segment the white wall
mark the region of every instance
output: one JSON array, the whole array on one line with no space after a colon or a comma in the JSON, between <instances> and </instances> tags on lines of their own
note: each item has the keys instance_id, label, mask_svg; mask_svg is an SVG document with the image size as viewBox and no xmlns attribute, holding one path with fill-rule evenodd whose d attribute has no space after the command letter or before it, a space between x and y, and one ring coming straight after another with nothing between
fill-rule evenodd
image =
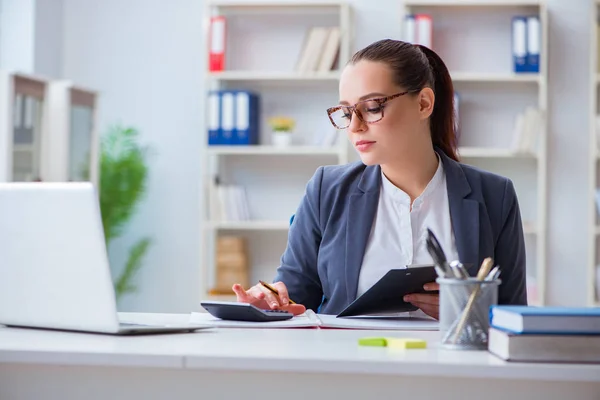
<instances>
[{"instance_id":1,"label":"white wall","mask_svg":"<svg viewBox=\"0 0 600 400\"><path fill-rule=\"evenodd\" d=\"M150 161L150 175L148 195L123 239L116 243L111 261L120 266L124 263L129 246L142 236L150 235L153 240L138 280L140 292L124 299L121 308L126 310L180 311L187 312L198 304L199 228L199 160L202 95L203 90L201 75L203 53L201 49L202 28L201 23L202 2L191 0L178 0L166 2L161 0L104 0L100 2L89 0L66 0L64 4L64 58L63 75L83 85L100 91L99 114L99 127L103 131L111 124L120 122L140 129L142 142L152 145L155 151Z\"/></svg>"},{"instance_id":2,"label":"white wall","mask_svg":"<svg viewBox=\"0 0 600 400\"><path fill-rule=\"evenodd\" d=\"M586 298L587 238L591 232L587 232L588 221L595 215L588 215L587 208L589 200L588 183L589 125L588 115L589 105L589 85L595 84L590 81L589 61L590 35L591 31L589 14L592 10L592 0L548 0L550 15L549 44L549 145L548 162L549 166L548 251L548 299L549 303L569 305L585 304Z\"/></svg>"},{"instance_id":3,"label":"white wall","mask_svg":"<svg viewBox=\"0 0 600 400\"><path fill-rule=\"evenodd\" d=\"M0 0L0 68L28 73L33 73L35 68L34 63L35 19L35 0Z\"/></svg>"},{"instance_id":4,"label":"white wall","mask_svg":"<svg viewBox=\"0 0 600 400\"><path fill-rule=\"evenodd\" d=\"M61 78L63 56L62 50L63 44L63 0L35 0L35 27L34 66L36 74L47 77L56 78Z\"/></svg>"},{"instance_id":5,"label":"white wall","mask_svg":"<svg viewBox=\"0 0 600 400\"><path fill-rule=\"evenodd\" d=\"M144 0L64 0L63 75L84 85L100 90L100 128L119 121L140 128L143 139L158 151L151 163L151 178L148 197L124 239L116 245L113 261L122 265L127 247L142 235L151 234L154 240L139 279L140 294L126 298L121 308L128 310L177 311L186 312L197 306L200 232L197 222L199 218L199 158L203 103L203 84L201 77L204 58L201 0L152 1ZM592 0L548 0L550 16L550 95L549 186L548 301L557 304L583 304L585 297L586 248L587 208L588 84L589 17ZM393 0L353 0L357 49L383 37L400 37L400 2Z\"/></svg>"}]
</instances>

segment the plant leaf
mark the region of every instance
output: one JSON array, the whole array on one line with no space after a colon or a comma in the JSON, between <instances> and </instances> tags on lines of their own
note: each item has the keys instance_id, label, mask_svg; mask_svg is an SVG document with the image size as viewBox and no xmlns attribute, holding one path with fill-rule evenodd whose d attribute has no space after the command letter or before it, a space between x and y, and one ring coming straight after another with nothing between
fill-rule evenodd
<instances>
[{"instance_id":1,"label":"plant leaf","mask_svg":"<svg viewBox=\"0 0 600 400\"><path fill-rule=\"evenodd\" d=\"M126 293L134 292L137 290L136 286L132 284L132 281L138 271L142 265L142 260L150 244L150 238L143 238L136 243L130 250L128 259L124 269L115 285L115 289L117 300Z\"/></svg>"}]
</instances>

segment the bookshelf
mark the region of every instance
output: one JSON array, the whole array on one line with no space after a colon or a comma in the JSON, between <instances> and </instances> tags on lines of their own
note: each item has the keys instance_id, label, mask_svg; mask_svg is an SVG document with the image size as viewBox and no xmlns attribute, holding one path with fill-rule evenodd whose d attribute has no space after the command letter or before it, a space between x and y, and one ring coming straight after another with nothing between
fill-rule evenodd
<instances>
[{"instance_id":1,"label":"bookshelf","mask_svg":"<svg viewBox=\"0 0 600 400\"><path fill-rule=\"evenodd\" d=\"M39 76L0 70L0 158L3 162L0 166L0 181L74 181L89 180L96 184L98 180L98 134L95 127L96 105L96 93L91 90L76 86L70 81L49 79Z\"/></svg>"},{"instance_id":2,"label":"bookshelf","mask_svg":"<svg viewBox=\"0 0 600 400\"><path fill-rule=\"evenodd\" d=\"M259 143L252 145L209 145L207 138L201 151L202 169L201 223L202 230L200 288L201 298L233 300L232 293L214 290L217 270L217 239L225 235L242 236L247 242L249 282L255 282L259 279L270 281L275 274L281 255L285 249L290 218L295 212L309 179L320 165L348 163L349 149L343 133L335 132L326 115L325 109L337 103L337 86L340 75L339 66L351 57L352 41L351 7L344 1L281 0L267 1L224 1L208 1L204 11L206 38L210 33L210 18L217 15L226 17L225 68L221 71L211 71L206 61L204 73L205 92L220 90L247 90L258 94L260 103ZM337 67L324 71L299 71L298 63L307 41L309 29L315 27L339 27L340 33ZM238 185L244 188L250 216L249 220L230 220L211 212L211 184L217 176L222 185ZM272 140L267 118L282 115L292 117L296 122L291 145L278 147ZM319 138L329 137L329 143L319 143ZM208 134L208 110L207 115L204 135Z\"/></svg>"},{"instance_id":3,"label":"bookshelf","mask_svg":"<svg viewBox=\"0 0 600 400\"><path fill-rule=\"evenodd\" d=\"M403 27L407 15L426 14L432 17L432 47L446 62L460 99L459 116L460 125L459 154L463 162L509 177L515 185L520 204L526 245L529 304L544 305L546 296L547 138L545 111L547 107L547 71L548 15L544 1L514 0L493 1L473 0L410 0L404 2ZM540 73L513 73L511 17L518 15L539 15L541 34ZM535 107L542 111L537 145L524 151L515 149L514 141L516 116L528 107Z\"/></svg>"},{"instance_id":4,"label":"bookshelf","mask_svg":"<svg viewBox=\"0 0 600 400\"><path fill-rule=\"evenodd\" d=\"M588 235L589 239L588 246L588 257L586 297L586 303L590 306L600 306L600 281L600 273L598 269L600 262L600 257L598 253L600 249L600 235L599 200L596 193L600 187L599 177L600 159L599 144L599 117L600 111L599 107L600 85L600 68L598 47L599 43L599 36L600 0L594 0L592 4L590 27L590 118L589 122L590 126L589 183L589 218Z\"/></svg>"}]
</instances>

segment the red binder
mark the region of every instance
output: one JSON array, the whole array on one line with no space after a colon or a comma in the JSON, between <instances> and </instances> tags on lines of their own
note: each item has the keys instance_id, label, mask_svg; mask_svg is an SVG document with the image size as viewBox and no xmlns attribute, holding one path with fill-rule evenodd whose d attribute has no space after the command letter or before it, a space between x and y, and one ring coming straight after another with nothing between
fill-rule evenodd
<instances>
[{"instance_id":1,"label":"red binder","mask_svg":"<svg viewBox=\"0 0 600 400\"><path fill-rule=\"evenodd\" d=\"M210 21L209 54L209 70L213 72L223 71L225 67L225 43L226 21L224 16L213 16Z\"/></svg>"}]
</instances>

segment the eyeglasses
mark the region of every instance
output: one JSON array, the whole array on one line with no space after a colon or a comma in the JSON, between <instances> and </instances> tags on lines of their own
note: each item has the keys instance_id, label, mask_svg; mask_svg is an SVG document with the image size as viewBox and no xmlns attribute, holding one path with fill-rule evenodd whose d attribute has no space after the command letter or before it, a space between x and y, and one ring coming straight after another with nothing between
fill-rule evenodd
<instances>
[{"instance_id":1,"label":"eyeglasses","mask_svg":"<svg viewBox=\"0 0 600 400\"><path fill-rule=\"evenodd\" d=\"M350 125L352 118L352 113L354 112L362 122L370 124L380 121L384 115L383 111L385 103L393 99L409 93L412 91L404 91L406 92L397 93L389 96L361 101L352 106L348 105L341 105L329 108L327 111L328 116L332 124L338 129L345 129Z\"/></svg>"}]
</instances>

